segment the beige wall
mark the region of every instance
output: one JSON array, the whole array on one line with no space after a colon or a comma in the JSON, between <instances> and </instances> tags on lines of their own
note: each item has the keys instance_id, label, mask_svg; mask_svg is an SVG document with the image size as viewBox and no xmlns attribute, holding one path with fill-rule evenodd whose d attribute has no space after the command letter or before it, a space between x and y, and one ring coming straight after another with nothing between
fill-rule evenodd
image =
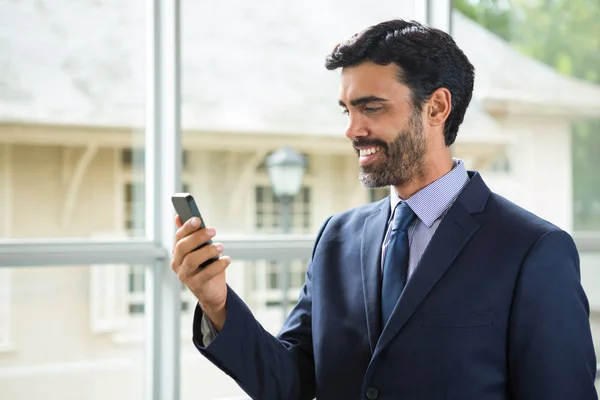
<instances>
[{"instance_id":1,"label":"beige wall","mask_svg":"<svg viewBox=\"0 0 600 400\"><path fill-rule=\"evenodd\" d=\"M114 217L117 205L115 201L115 171L114 166L115 152L111 149L100 149L91 161L86 173L77 188L72 207L66 207L67 201L78 159L85 150L81 148L68 148L56 146L36 146L16 144L8 145L9 153L8 171L9 177L4 179L4 183L10 183L10 187L3 187L3 200L6 205L2 212L11 210L4 216L10 229L10 236L14 238L55 237L78 237L89 236L96 232L116 229ZM7 174L6 165L2 174ZM66 215L71 216L65 220Z\"/></svg>"}]
</instances>

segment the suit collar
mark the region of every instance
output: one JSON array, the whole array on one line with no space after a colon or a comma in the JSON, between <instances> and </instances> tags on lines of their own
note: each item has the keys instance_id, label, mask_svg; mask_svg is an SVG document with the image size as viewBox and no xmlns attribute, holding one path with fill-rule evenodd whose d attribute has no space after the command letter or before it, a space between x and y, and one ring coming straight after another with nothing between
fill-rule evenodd
<instances>
[{"instance_id":1,"label":"suit collar","mask_svg":"<svg viewBox=\"0 0 600 400\"><path fill-rule=\"evenodd\" d=\"M465 187L457 199L471 215L482 212L484 209L491 192L488 186L486 185L481 176L477 171L468 171L470 181Z\"/></svg>"}]
</instances>

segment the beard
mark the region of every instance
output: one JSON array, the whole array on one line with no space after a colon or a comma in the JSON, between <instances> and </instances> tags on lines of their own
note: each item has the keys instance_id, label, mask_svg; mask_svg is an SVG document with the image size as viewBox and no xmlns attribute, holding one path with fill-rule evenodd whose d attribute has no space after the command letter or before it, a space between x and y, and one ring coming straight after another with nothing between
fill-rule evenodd
<instances>
[{"instance_id":1,"label":"beard","mask_svg":"<svg viewBox=\"0 0 600 400\"><path fill-rule=\"evenodd\" d=\"M426 143L423 133L422 123L419 114L413 114L407 128L399 132L389 144L381 140L357 140L353 142L355 146L373 145L381 147L381 155L371 163L361 167L359 178L365 187L399 186L408 184L425 175L425 165Z\"/></svg>"}]
</instances>

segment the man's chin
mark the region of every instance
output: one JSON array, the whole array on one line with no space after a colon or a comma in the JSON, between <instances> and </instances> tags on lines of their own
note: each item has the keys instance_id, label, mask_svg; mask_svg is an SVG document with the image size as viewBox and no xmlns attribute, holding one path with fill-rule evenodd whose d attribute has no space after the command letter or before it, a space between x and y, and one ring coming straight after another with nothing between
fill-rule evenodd
<instances>
[{"instance_id":1,"label":"man's chin","mask_svg":"<svg viewBox=\"0 0 600 400\"><path fill-rule=\"evenodd\" d=\"M381 171L372 172L368 172L361 168L359 175L359 179L363 185L368 188L373 188L393 186L397 186L406 185L412 181L408 177L394 176L389 176L389 174L381 173Z\"/></svg>"},{"instance_id":2,"label":"man's chin","mask_svg":"<svg viewBox=\"0 0 600 400\"><path fill-rule=\"evenodd\" d=\"M385 182L379 174L375 173L371 173L364 171L362 167L359 175L359 179L363 185L368 188L373 188L389 186L389 184Z\"/></svg>"},{"instance_id":3,"label":"man's chin","mask_svg":"<svg viewBox=\"0 0 600 400\"><path fill-rule=\"evenodd\" d=\"M361 173L372 175L382 175L386 168L382 168L381 163L378 163L377 160L372 161L368 164L360 166L360 169Z\"/></svg>"}]
</instances>

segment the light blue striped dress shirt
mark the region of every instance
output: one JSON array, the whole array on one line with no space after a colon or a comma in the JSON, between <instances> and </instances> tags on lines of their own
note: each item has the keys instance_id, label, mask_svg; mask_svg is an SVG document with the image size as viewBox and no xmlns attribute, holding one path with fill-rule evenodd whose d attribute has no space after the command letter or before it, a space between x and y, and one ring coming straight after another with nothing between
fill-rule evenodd
<instances>
[{"instance_id":1,"label":"light blue striped dress shirt","mask_svg":"<svg viewBox=\"0 0 600 400\"><path fill-rule=\"evenodd\" d=\"M470 180L463 161L459 159L454 159L454 166L448 173L417 192L409 198L405 200L417 217L409 229L409 259L408 278L410 279L445 214ZM383 266L383 262L387 253L387 248L389 244L391 229L390 223L393 218L397 204L402 200L392 186L391 191L391 213L382 247L381 269Z\"/></svg>"},{"instance_id":2,"label":"light blue striped dress shirt","mask_svg":"<svg viewBox=\"0 0 600 400\"><path fill-rule=\"evenodd\" d=\"M441 221L445 214L469 181L469 177L463 162L458 159L454 159L454 165L451 171L417 192L406 201L417 217L409 229L409 263L408 278L410 278ZM401 200L392 186L391 191L391 215L387 225L387 229L382 248L381 269L387 250L391 228L390 222L393 218L396 206ZM201 328L202 340L205 347L213 341L217 334L207 317L203 315L201 321Z\"/></svg>"}]
</instances>

